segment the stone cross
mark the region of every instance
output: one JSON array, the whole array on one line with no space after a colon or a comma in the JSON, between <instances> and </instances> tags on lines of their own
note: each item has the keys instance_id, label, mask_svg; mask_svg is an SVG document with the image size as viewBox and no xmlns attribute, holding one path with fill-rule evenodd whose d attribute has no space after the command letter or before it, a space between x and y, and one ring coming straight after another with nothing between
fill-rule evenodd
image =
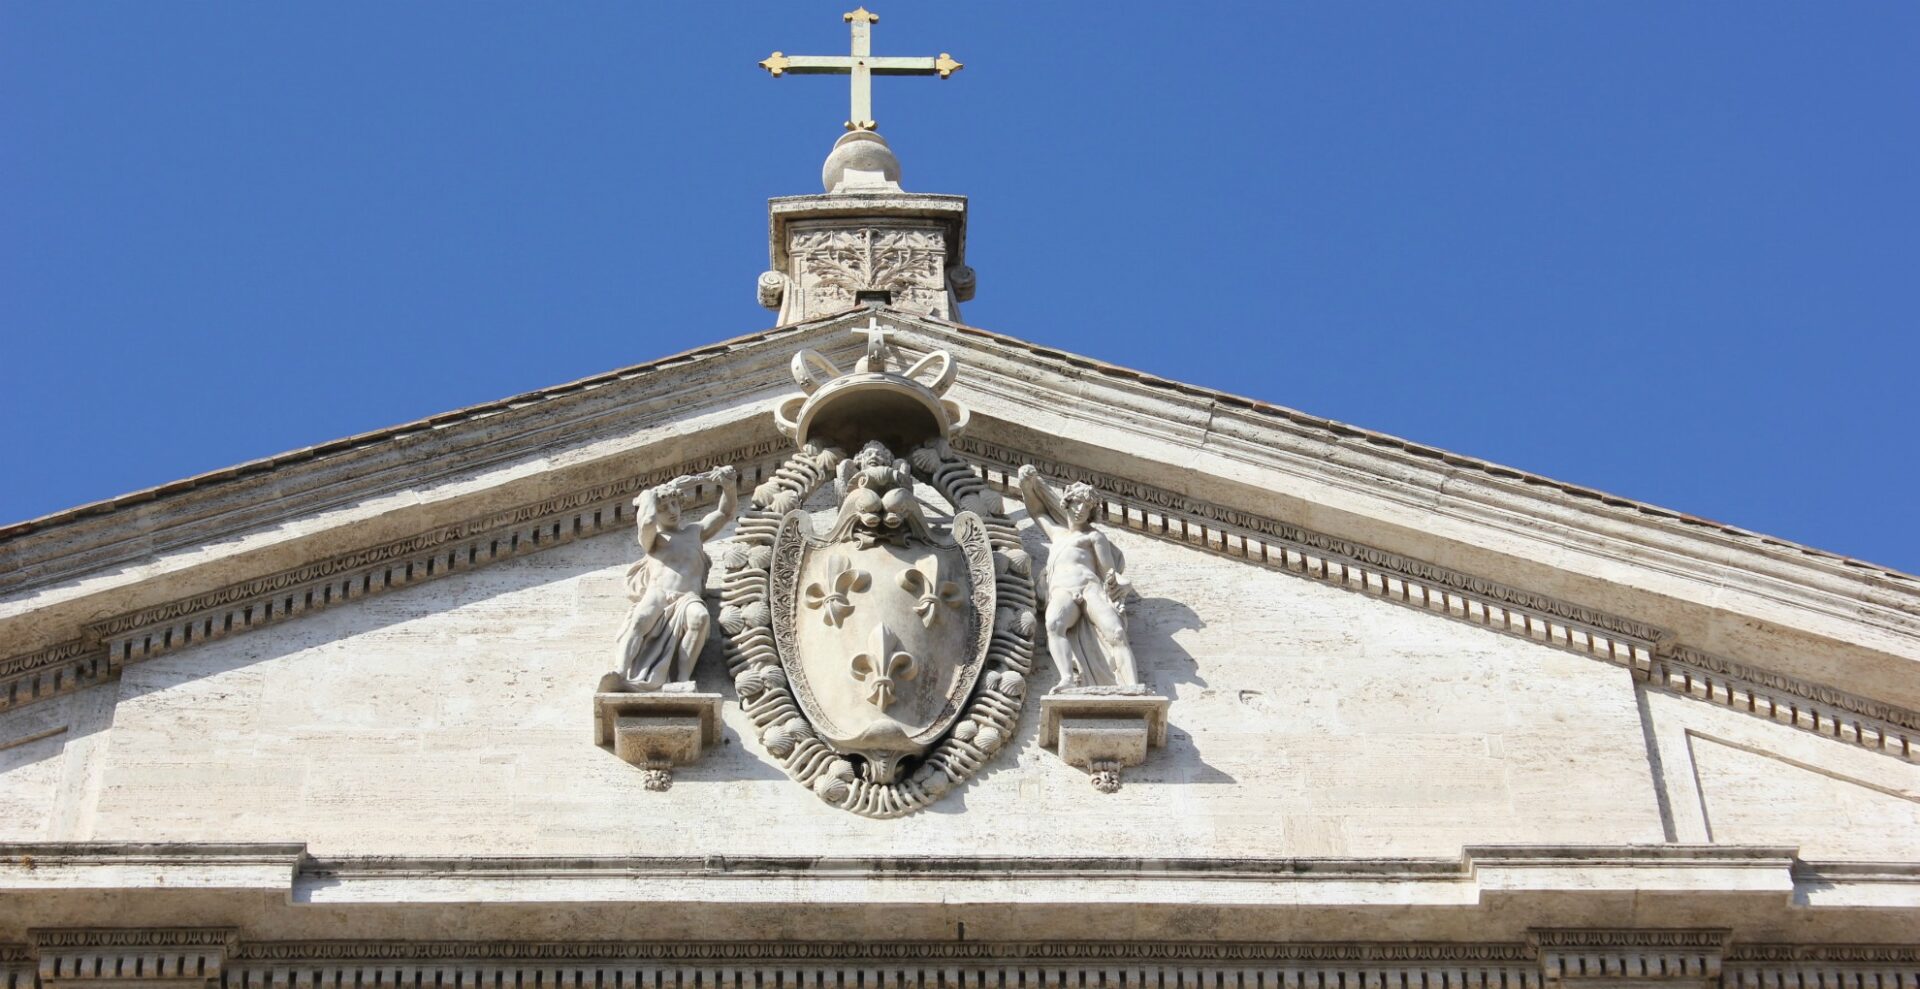
<instances>
[{"instance_id":1,"label":"stone cross","mask_svg":"<svg viewBox=\"0 0 1920 989\"><path fill-rule=\"evenodd\" d=\"M788 56L778 50L758 64L776 77L790 72L796 74L848 74L851 78L851 114L845 125L849 131L873 131L878 128L871 111L871 75L937 75L944 79L964 66L943 51L937 58L915 57L876 57L871 54L870 26L878 21L878 16L861 7L842 16L851 26L851 51L849 56Z\"/></svg>"},{"instance_id":2,"label":"stone cross","mask_svg":"<svg viewBox=\"0 0 1920 989\"><path fill-rule=\"evenodd\" d=\"M886 370L890 338L898 332L894 329L882 326L875 317L870 316L869 322L865 327L853 327L851 333L865 337L866 343L865 353L856 364L856 372L861 373Z\"/></svg>"}]
</instances>

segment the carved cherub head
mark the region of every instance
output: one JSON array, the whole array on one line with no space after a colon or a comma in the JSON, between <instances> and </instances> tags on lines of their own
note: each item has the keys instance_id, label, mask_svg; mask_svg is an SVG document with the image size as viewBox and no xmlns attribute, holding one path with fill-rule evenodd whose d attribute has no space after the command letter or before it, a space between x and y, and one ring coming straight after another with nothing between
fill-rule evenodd
<instances>
[{"instance_id":1,"label":"carved cherub head","mask_svg":"<svg viewBox=\"0 0 1920 989\"><path fill-rule=\"evenodd\" d=\"M633 501L637 516L644 520L650 518L658 529L678 529L682 523L682 514L686 492L693 482L692 478L683 476L670 482L647 489Z\"/></svg>"},{"instance_id":2,"label":"carved cherub head","mask_svg":"<svg viewBox=\"0 0 1920 989\"><path fill-rule=\"evenodd\" d=\"M876 440L867 442L853 459L857 469L864 470L880 467L891 467L894 461L893 454L884 444Z\"/></svg>"},{"instance_id":3,"label":"carved cherub head","mask_svg":"<svg viewBox=\"0 0 1920 989\"><path fill-rule=\"evenodd\" d=\"M1062 495L1062 504L1066 512L1069 523L1076 529L1086 529L1090 523L1093 513L1099 502L1099 496L1095 489L1085 482L1075 482L1066 488Z\"/></svg>"}]
</instances>

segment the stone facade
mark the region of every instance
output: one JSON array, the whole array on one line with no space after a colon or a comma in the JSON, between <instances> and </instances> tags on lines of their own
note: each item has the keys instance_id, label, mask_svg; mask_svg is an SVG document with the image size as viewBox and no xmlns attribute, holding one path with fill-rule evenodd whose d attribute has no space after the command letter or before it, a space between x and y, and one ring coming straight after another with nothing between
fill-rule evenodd
<instances>
[{"instance_id":1,"label":"stone facade","mask_svg":"<svg viewBox=\"0 0 1920 989\"><path fill-rule=\"evenodd\" d=\"M0 821L6 840L265 841L297 837L319 854L745 855L976 854L1258 856L1452 857L1465 845L1660 843L1663 824L1631 675L1626 670L1144 535L1116 533L1142 583L1132 630L1147 682L1174 698L1169 743L1114 796L1094 800L1083 778L1043 752L1031 716L997 769L949 799L953 812L997 822L991 829L960 828L940 812L888 822L850 821L783 779L736 702L725 707L723 744L697 764L680 768L668 800L637 787L633 769L593 743L586 702L604 666L609 623L623 611L628 541L613 534L131 667L117 684L111 737L89 779L65 782L43 772L44 815ZM699 687L732 694L724 664L706 657ZM700 804L730 808L692 830L674 823ZM1553 688L1517 698L1512 685L1539 679ZM1806 824L1832 829L1831 813L1808 806ZM1035 669L1035 697L1054 686L1052 670ZM56 818L90 822L86 831L50 826ZM1867 823L1855 839L1864 848L1881 829ZM1919 787L1920 766L1897 764Z\"/></svg>"},{"instance_id":2,"label":"stone facade","mask_svg":"<svg viewBox=\"0 0 1920 989\"><path fill-rule=\"evenodd\" d=\"M1920 583L1912 577L1295 412L1179 384L957 324L974 279L964 262L965 200L903 192L876 135L860 131L828 162L826 195L774 200L762 295L782 326L657 362L0 529L0 989L366 986L801 989L1209 986L1213 989L1920 988Z\"/></svg>"}]
</instances>

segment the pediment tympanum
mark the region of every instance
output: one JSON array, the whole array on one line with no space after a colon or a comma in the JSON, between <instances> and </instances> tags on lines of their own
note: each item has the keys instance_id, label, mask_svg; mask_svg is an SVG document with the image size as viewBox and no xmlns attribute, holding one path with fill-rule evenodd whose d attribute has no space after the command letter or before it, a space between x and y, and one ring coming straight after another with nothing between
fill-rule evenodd
<instances>
[{"instance_id":1,"label":"pediment tympanum","mask_svg":"<svg viewBox=\"0 0 1920 989\"><path fill-rule=\"evenodd\" d=\"M944 399L969 408L970 422L946 444L999 498L1017 500L1026 463L1056 491L1081 482L1100 493L1099 523L1197 547L1619 665L1648 685L1904 759L1914 752L1912 597L1903 577L1566 489L1493 467L911 315L863 309L413 427L186 483L174 490L13 528L0 547L9 564L0 621L11 645L0 702L17 707L116 677L125 666L604 533L634 533L632 499L662 484L732 466L745 496L773 475L796 448L774 411L794 396L793 355L811 348L839 368L858 364L867 346L853 330L881 321L902 368L945 349L955 372ZM692 499L711 506L717 487L702 481ZM1661 564L1638 563L1657 542Z\"/></svg>"}]
</instances>

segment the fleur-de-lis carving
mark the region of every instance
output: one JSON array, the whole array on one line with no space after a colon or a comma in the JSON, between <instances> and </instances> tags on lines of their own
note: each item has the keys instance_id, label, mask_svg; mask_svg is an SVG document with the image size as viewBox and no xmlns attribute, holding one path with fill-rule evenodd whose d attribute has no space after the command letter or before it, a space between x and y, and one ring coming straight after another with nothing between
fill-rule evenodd
<instances>
[{"instance_id":1,"label":"fleur-de-lis carving","mask_svg":"<svg viewBox=\"0 0 1920 989\"><path fill-rule=\"evenodd\" d=\"M913 680L918 674L918 662L912 655L903 650L891 630L883 624L875 627L870 636L868 652L857 654L851 659L850 670L853 679L865 685L867 700L883 711L895 700L895 680Z\"/></svg>"},{"instance_id":2,"label":"fleur-de-lis carving","mask_svg":"<svg viewBox=\"0 0 1920 989\"><path fill-rule=\"evenodd\" d=\"M855 610L849 596L853 592L864 592L872 582L868 572L852 568L844 555L835 554L829 557L825 584L815 581L805 589L805 600L807 607L821 610L824 624L840 627L847 616Z\"/></svg>"},{"instance_id":3,"label":"fleur-de-lis carving","mask_svg":"<svg viewBox=\"0 0 1920 989\"><path fill-rule=\"evenodd\" d=\"M914 607L924 626L931 628L939 619L943 605L950 608L958 606L963 598L958 582L941 580L939 576L939 562L936 557L918 562L912 567L901 571L898 578L900 587L918 598Z\"/></svg>"}]
</instances>

